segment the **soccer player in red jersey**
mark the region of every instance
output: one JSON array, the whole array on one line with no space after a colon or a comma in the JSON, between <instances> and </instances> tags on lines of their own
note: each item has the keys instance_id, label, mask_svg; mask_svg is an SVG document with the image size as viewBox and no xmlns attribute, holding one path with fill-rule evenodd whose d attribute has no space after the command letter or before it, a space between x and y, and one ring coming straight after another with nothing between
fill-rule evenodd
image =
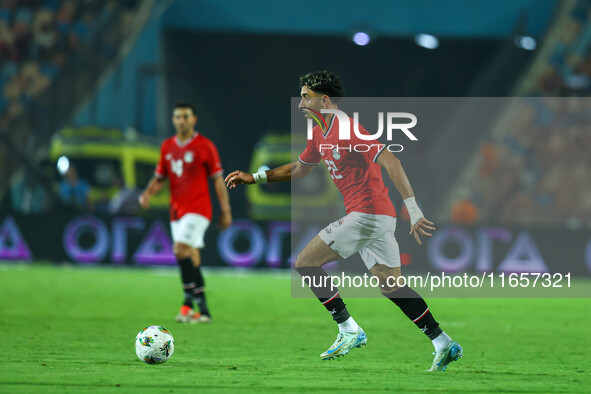
<instances>
[{"instance_id":1,"label":"soccer player in red jersey","mask_svg":"<svg viewBox=\"0 0 591 394\"><path fill-rule=\"evenodd\" d=\"M329 312L338 325L339 333L336 340L328 350L321 354L322 359L327 360L346 354L352 349L366 344L367 338L365 333L349 313L346 307L322 266L328 262L344 259L358 252L371 274L379 279L382 294L396 304L415 325L430 338L435 348L435 358L428 371L444 371L450 362L462 356L462 347L442 331L425 302L416 292L407 286L397 287L390 278L397 278L401 275L399 250L395 237L396 213L383 181L381 167L385 169L404 200L411 219L410 232L421 245L420 235L431 236L430 232L435 230L432 223L425 218L416 203L412 188L399 160L381 144L371 141L362 140L351 130L351 140L339 140L339 118L330 113L324 118L328 129L324 130L319 126L314 127L312 137L297 161L274 169L253 174L237 171L230 173L224 181L231 190L238 184L289 181L307 176L318 163L324 161L336 186L343 195L347 215L323 229L305 246L296 259L295 268L307 281L312 291ZM343 85L337 76L326 70L308 74L300 78L301 96L300 107L308 117L319 115L321 109L338 109L337 101L344 95ZM365 152L357 152L353 149L325 149L326 146L351 146L361 144L367 146L373 142L375 146ZM360 126L360 133L368 135L367 131ZM354 121L349 118L351 127Z\"/></svg>"},{"instance_id":2,"label":"soccer player in red jersey","mask_svg":"<svg viewBox=\"0 0 591 394\"><path fill-rule=\"evenodd\" d=\"M188 103L179 103L174 107L172 120L177 134L165 140L161 146L160 158L153 177L139 199L141 207L148 209L150 197L160 191L167 177L169 181L171 194L170 215L174 254L179 264L184 293L184 302L175 320L185 323L211 323L211 315L207 306L204 289L204 281L201 269L200 249L204 247L204 236L212 218L212 205L209 193L208 179L213 179L216 193L220 204L221 212L217 225L222 231L229 227L232 221L228 192L222 177L223 171L218 152L213 142L195 130L197 119L194 107ZM195 313L193 309L193 300L198 304L199 312Z\"/></svg>"}]
</instances>

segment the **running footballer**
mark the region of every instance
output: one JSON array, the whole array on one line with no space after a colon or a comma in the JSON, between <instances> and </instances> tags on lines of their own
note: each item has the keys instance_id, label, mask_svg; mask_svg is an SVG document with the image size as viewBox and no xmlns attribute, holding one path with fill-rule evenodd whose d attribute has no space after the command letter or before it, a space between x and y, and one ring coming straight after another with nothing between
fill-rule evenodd
<instances>
[{"instance_id":1,"label":"running footballer","mask_svg":"<svg viewBox=\"0 0 591 394\"><path fill-rule=\"evenodd\" d=\"M230 173L224 181L230 190L241 184L289 181L307 176L322 160L326 163L332 179L344 198L346 216L322 230L305 246L296 259L295 268L302 276L309 277L312 291L338 324L339 332L336 340L328 350L321 354L322 359L327 360L346 354L352 349L367 344L367 335L349 313L339 293L322 284L331 283L322 267L326 263L347 258L358 252L371 274L379 279L382 294L396 304L402 311L434 343L435 357L428 371L445 371L450 361L457 361L463 354L462 347L442 330L423 299L410 287L392 287L388 277L398 278L401 273L400 255L395 235L396 213L383 180L381 170L383 166L403 198L410 216L411 233L420 245L420 236L430 236L435 229L434 225L424 217L416 203L412 188L399 160L382 145L367 152L320 150L320 144L343 146L366 143L351 130L351 140L339 141L339 122L336 116L327 113L325 120L328 127L325 131L318 124L313 130L313 136L297 161L274 169L253 174L237 171ZM300 78L301 100L299 106L307 116L314 112L316 117L322 109L338 109L337 100L345 94L342 83L336 75L326 70L307 74ZM360 126L360 133L370 134ZM355 123L350 119L351 128Z\"/></svg>"}]
</instances>

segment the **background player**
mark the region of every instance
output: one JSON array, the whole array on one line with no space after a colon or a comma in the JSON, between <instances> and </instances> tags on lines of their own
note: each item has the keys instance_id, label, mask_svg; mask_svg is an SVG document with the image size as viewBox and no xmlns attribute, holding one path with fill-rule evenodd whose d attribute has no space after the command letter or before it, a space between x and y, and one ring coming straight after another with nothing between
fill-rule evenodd
<instances>
[{"instance_id":1,"label":"background player","mask_svg":"<svg viewBox=\"0 0 591 394\"><path fill-rule=\"evenodd\" d=\"M380 166L384 167L404 200L411 219L411 233L421 245L420 235L431 236L430 231L435 230L432 223L424 218L415 201L413 190L399 160L380 144L368 152L359 152L343 150L321 150L320 145L345 146L368 143L358 138L351 129L351 140L339 140L339 120L330 113L324 118L329 129L323 130L317 125L313 131L313 139L309 140L298 161L274 169L253 174L237 171L230 173L225 180L229 188L235 188L237 184L288 181L306 176L323 159L335 184L343 195L347 215L324 229L307 244L299 254L296 261L296 270L304 277L310 278L310 288L339 325L339 333L335 342L321 357L325 360L347 354L349 350L367 344L366 334L350 315L337 290L326 283L331 283L321 266L331 261L344 259L358 252L372 275L379 278L383 295L395 303L413 323L431 339L435 348L435 358L429 371L444 371L450 362L462 356L462 347L441 330L423 299L413 290L406 286L402 287L392 286L392 281L387 279L400 277L400 255L394 233L396 222L396 213L383 181ZM321 109L339 109L336 103L344 94L342 83L336 75L326 71L307 74L300 78L301 100L299 107L309 116L313 110L318 116ZM365 134L369 133L360 126L361 132Z\"/></svg>"},{"instance_id":2,"label":"background player","mask_svg":"<svg viewBox=\"0 0 591 394\"><path fill-rule=\"evenodd\" d=\"M180 268L184 294L184 302L176 318L178 322L202 323L211 322L211 315L207 306L204 289L204 281L201 269L200 249L204 247L204 236L212 217L212 206L209 191L208 178L214 179L214 186L220 204L221 214L217 225L222 231L231 225L232 219L228 193L222 178L223 171L217 150L213 142L195 130L197 119L194 107L188 103L179 103L174 107L172 120L177 134L165 140L161 146L160 159L153 177L139 199L140 205L144 208L149 208L150 197L160 191L166 178L169 178L171 195L170 214L172 236L174 243L173 250ZM198 304L199 312L195 313L193 309L193 299Z\"/></svg>"}]
</instances>

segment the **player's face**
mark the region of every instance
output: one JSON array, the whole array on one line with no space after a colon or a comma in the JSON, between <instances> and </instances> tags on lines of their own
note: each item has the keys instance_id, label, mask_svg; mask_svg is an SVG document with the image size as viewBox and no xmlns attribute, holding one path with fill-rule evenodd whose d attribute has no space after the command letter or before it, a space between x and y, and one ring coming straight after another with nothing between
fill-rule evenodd
<instances>
[{"instance_id":1,"label":"player's face","mask_svg":"<svg viewBox=\"0 0 591 394\"><path fill-rule=\"evenodd\" d=\"M193 131L195 125L197 121L197 117L195 116L190 108L176 108L173 112L173 116L172 120L175 128L178 133L185 135Z\"/></svg>"},{"instance_id":2,"label":"player's face","mask_svg":"<svg viewBox=\"0 0 591 394\"><path fill-rule=\"evenodd\" d=\"M312 109L319 112L322 107L323 95L315 92L308 88L306 85L301 88L300 97L301 95L301 100L297 108L303 109L304 107ZM303 110L306 118L310 117L307 110Z\"/></svg>"}]
</instances>

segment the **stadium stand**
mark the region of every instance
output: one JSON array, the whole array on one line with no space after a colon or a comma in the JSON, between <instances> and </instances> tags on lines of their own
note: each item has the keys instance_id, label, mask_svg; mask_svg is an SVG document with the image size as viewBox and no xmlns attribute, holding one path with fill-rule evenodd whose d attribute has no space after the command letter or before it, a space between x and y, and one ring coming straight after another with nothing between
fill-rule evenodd
<instances>
[{"instance_id":1,"label":"stadium stand","mask_svg":"<svg viewBox=\"0 0 591 394\"><path fill-rule=\"evenodd\" d=\"M5 160L0 161L0 189L5 188L11 176L21 168L29 166L27 178L39 180L42 175L27 163L47 144L53 133L61 127L75 106L96 82L99 73L115 60L122 44L130 33L136 12L137 0L110 1L94 0L1 0L0 5L0 137L0 154Z\"/></svg>"},{"instance_id":2,"label":"stadium stand","mask_svg":"<svg viewBox=\"0 0 591 394\"><path fill-rule=\"evenodd\" d=\"M458 224L491 223L527 225L535 224L566 223L577 226L584 221L591 221L591 189L590 178L591 158L586 150L591 144L591 136L588 131L591 114L588 97L591 93L591 1L581 0L574 3L567 11L563 19L554 23L560 28L554 30L552 39L547 39L551 46L547 51L541 50L539 58L531 69L538 69L537 79L525 82L515 95L532 97L519 101L516 106L510 106L500 121L491 140L483 143L461 178L446 206L447 218Z\"/></svg>"},{"instance_id":3,"label":"stadium stand","mask_svg":"<svg viewBox=\"0 0 591 394\"><path fill-rule=\"evenodd\" d=\"M13 1L3 1L0 10L0 59L2 66L0 70L0 87L3 93L0 99L1 126L7 127L11 120L26 110L29 104L46 91L68 60L69 56L79 50L83 43L91 41L109 15L122 5L114 1L105 2L99 1L78 1L70 0L63 2L55 0L43 0ZM122 30L124 30L124 13L129 11L123 8L121 18ZM103 51L111 51L115 49L103 45ZM124 7L131 5L128 1Z\"/></svg>"}]
</instances>

